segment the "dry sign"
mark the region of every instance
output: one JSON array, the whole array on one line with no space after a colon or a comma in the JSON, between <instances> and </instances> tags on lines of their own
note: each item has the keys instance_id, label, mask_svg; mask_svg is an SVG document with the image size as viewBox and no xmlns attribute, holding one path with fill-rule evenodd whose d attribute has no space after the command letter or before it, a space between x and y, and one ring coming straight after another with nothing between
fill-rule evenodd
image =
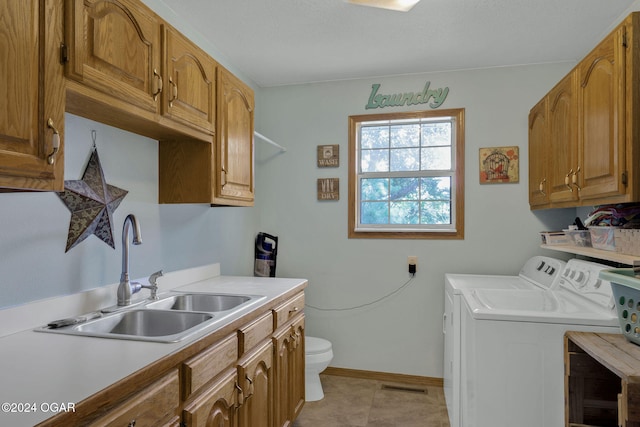
<instances>
[{"instance_id":1,"label":"dry sign","mask_svg":"<svg viewBox=\"0 0 640 427\"><path fill-rule=\"evenodd\" d=\"M339 178L321 178L317 180L317 200L339 200Z\"/></svg>"}]
</instances>

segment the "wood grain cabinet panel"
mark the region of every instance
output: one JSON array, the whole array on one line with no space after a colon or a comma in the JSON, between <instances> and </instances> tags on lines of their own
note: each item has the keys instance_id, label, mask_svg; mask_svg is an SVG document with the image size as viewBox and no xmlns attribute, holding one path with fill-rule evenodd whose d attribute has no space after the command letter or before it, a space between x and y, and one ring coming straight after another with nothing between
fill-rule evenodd
<instances>
[{"instance_id":1,"label":"wood grain cabinet panel","mask_svg":"<svg viewBox=\"0 0 640 427\"><path fill-rule=\"evenodd\" d=\"M301 411L305 401L305 383L304 374L305 368L304 327L305 321L303 313L299 312L290 323L276 331L273 338L275 355L274 364L274 427L290 427Z\"/></svg>"},{"instance_id":2,"label":"wood grain cabinet panel","mask_svg":"<svg viewBox=\"0 0 640 427\"><path fill-rule=\"evenodd\" d=\"M192 402L185 406L183 413L183 417L184 427L236 427L236 416L238 401L237 372L235 366L227 370L197 398Z\"/></svg>"},{"instance_id":3,"label":"wood grain cabinet panel","mask_svg":"<svg viewBox=\"0 0 640 427\"><path fill-rule=\"evenodd\" d=\"M66 26L68 50L67 77L110 97L114 97L140 108L155 113L160 113L160 102L157 95L160 87L161 55L160 21L154 13L139 2L127 0L66 0L67 22Z\"/></svg>"},{"instance_id":4,"label":"wood grain cabinet panel","mask_svg":"<svg viewBox=\"0 0 640 427\"><path fill-rule=\"evenodd\" d=\"M216 62L208 55L170 26L163 25L164 44L166 48L164 73L166 86L163 92L163 114L167 115L173 119L181 121L190 126L196 126L213 136L215 130Z\"/></svg>"},{"instance_id":5,"label":"wood grain cabinet panel","mask_svg":"<svg viewBox=\"0 0 640 427\"><path fill-rule=\"evenodd\" d=\"M214 186L215 192L212 204L229 204L241 206L253 206L254 192L254 95L252 90L240 80L223 68L218 67L218 104L216 166L214 177Z\"/></svg>"},{"instance_id":6,"label":"wood grain cabinet panel","mask_svg":"<svg viewBox=\"0 0 640 427\"><path fill-rule=\"evenodd\" d=\"M531 209L584 206L636 202L640 201L640 126L634 118L640 108L639 82L640 74L640 59L637 51L640 44L640 13L634 12L603 40L559 83L530 111L529 120L530 189L529 198Z\"/></svg>"},{"instance_id":7,"label":"wood grain cabinet panel","mask_svg":"<svg viewBox=\"0 0 640 427\"><path fill-rule=\"evenodd\" d=\"M2 45L2 60L0 64L0 94L4 107L0 109L0 188L31 190L62 191L64 183L64 116L65 92L63 68L59 61L59 49L63 39L63 5L61 0L41 0L37 1L5 0L0 3L0 38ZM59 148L54 154L54 138L59 138Z\"/></svg>"},{"instance_id":8,"label":"wood grain cabinet panel","mask_svg":"<svg viewBox=\"0 0 640 427\"><path fill-rule=\"evenodd\" d=\"M243 391L243 399L239 407L238 427L271 427L273 416L273 381L272 374L273 352L272 341L268 339L241 359L238 364L238 377L240 386Z\"/></svg>"},{"instance_id":9,"label":"wood grain cabinet panel","mask_svg":"<svg viewBox=\"0 0 640 427\"><path fill-rule=\"evenodd\" d=\"M545 97L535 106L531 110L529 114L529 125L528 129L529 139L529 201L531 209L534 209L546 207L549 203L550 172L547 166L547 157L550 153L547 120L547 98Z\"/></svg>"},{"instance_id":10,"label":"wood grain cabinet panel","mask_svg":"<svg viewBox=\"0 0 640 427\"><path fill-rule=\"evenodd\" d=\"M105 415L88 425L95 427L117 427L130 425L145 426L157 426L174 424L175 412L180 403L179 388L179 376L177 370L173 370L159 380L144 389L137 391L125 402L112 409Z\"/></svg>"}]
</instances>

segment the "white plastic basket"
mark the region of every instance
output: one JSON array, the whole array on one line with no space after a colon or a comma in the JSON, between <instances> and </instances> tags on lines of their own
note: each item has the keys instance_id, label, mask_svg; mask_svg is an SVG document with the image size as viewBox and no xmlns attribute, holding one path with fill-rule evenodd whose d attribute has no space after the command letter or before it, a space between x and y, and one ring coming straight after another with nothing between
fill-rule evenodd
<instances>
[{"instance_id":1,"label":"white plastic basket","mask_svg":"<svg viewBox=\"0 0 640 427\"><path fill-rule=\"evenodd\" d=\"M632 268L622 268L620 269L607 269L603 270L599 273L599 277L604 280L610 281L615 301L622 333L627 340L635 344L640 345L640 278L636 277Z\"/></svg>"}]
</instances>

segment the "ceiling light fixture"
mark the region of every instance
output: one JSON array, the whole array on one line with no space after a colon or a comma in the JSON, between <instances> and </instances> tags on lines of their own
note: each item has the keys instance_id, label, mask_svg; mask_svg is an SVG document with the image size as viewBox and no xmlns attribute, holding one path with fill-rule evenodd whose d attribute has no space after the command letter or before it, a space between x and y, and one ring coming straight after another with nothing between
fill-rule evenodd
<instances>
[{"instance_id":1,"label":"ceiling light fixture","mask_svg":"<svg viewBox=\"0 0 640 427\"><path fill-rule=\"evenodd\" d=\"M345 0L346 2L358 5L372 7L380 8L397 11L407 12L417 4L421 0Z\"/></svg>"}]
</instances>

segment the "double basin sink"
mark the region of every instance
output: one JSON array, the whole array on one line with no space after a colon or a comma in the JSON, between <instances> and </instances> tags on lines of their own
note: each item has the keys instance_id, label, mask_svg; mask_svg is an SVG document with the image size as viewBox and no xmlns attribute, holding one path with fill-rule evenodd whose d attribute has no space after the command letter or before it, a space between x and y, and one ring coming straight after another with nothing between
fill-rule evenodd
<instances>
[{"instance_id":1,"label":"double basin sink","mask_svg":"<svg viewBox=\"0 0 640 427\"><path fill-rule=\"evenodd\" d=\"M156 300L147 300L129 307L123 307L114 312L102 314L98 313L96 319L67 326L55 327L46 326L36 329L36 331L96 337L161 342L167 343L180 341L188 336L209 328L214 324L220 325L231 315L265 300L266 296L252 295L219 294L203 293L171 293L163 296Z\"/></svg>"}]
</instances>

